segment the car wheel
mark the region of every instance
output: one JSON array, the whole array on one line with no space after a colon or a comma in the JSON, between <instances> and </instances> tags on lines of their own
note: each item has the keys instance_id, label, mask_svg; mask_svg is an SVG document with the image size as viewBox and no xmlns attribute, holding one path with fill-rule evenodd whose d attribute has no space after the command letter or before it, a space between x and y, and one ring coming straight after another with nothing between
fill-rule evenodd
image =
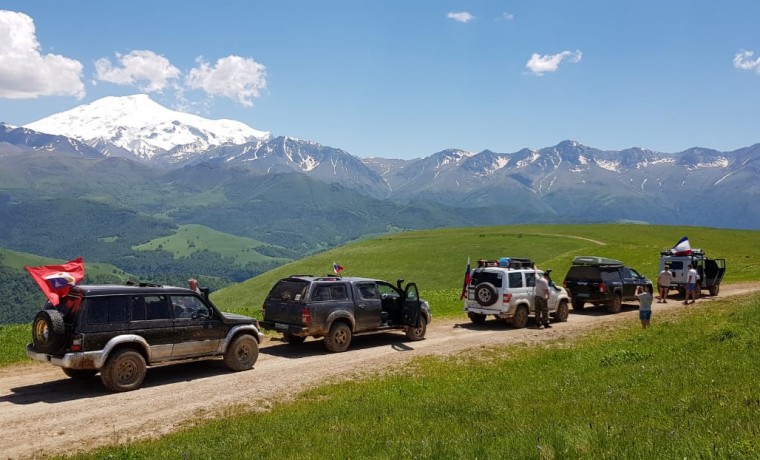
<instances>
[{"instance_id":1,"label":"car wheel","mask_svg":"<svg viewBox=\"0 0 760 460\"><path fill-rule=\"evenodd\" d=\"M101 372L101 379L105 387L110 390L116 392L122 392L134 390L140 387L146 375L146 362L141 353L131 349L120 349L111 354Z\"/></svg>"},{"instance_id":2,"label":"car wheel","mask_svg":"<svg viewBox=\"0 0 760 460\"><path fill-rule=\"evenodd\" d=\"M568 320L569 312L568 304L566 300L561 300L554 315L555 322L565 322Z\"/></svg>"},{"instance_id":3,"label":"car wheel","mask_svg":"<svg viewBox=\"0 0 760 460\"><path fill-rule=\"evenodd\" d=\"M406 335L408 339L415 341L423 340L426 332L427 321L425 317L421 315L419 319L419 327L406 326Z\"/></svg>"},{"instance_id":4,"label":"car wheel","mask_svg":"<svg viewBox=\"0 0 760 460\"><path fill-rule=\"evenodd\" d=\"M710 296L717 296L719 292L719 285L714 285L709 287L709 292Z\"/></svg>"},{"instance_id":5,"label":"car wheel","mask_svg":"<svg viewBox=\"0 0 760 460\"><path fill-rule=\"evenodd\" d=\"M479 284L475 287L475 298L478 304L482 306L490 306L496 303L497 299L497 290L493 284L484 282Z\"/></svg>"},{"instance_id":6,"label":"car wheel","mask_svg":"<svg viewBox=\"0 0 760 460\"><path fill-rule=\"evenodd\" d=\"M288 333L284 333L283 336L283 340L288 343L291 344L301 344L305 341L307 337L305 336L299 336Z\"/></svg>"},{"instance_id":7,"label":"car wheel","mask_svg":"<svg viewBox=\"0 0 760 460\"><path fill-rule=\"evenodd\" d=\"M352 337L352 333L350 327L345 323L341 321L334 322L324 340L325 346L328 351L336 353L339 352L343 352L347 350L350 344Z\"/></svg>"},{"instance_id":8,"label":"car wheel","mask_svg":"<svg viewBox=\"0 0 760 460\"><path fill-rule=\"evenodd\" d=\"M36 351L44 353L54 353L58 351L63 347L65 340L65 326L62 314L58 310L46 309L38 312L33 322L33 343Z\"/></svg>"},{"instance_id":9,"label":"car wheel","mask_svg":"<svg viewBox=\"0 0 760 460\"><path fill-rule=\"evenodd\" d=\"M73 379L78 380L87 380L92 379L96 375L98 371L93 369L80 369L62 368L64 374Z\"/></svg>"},{"instance_id":10,"label":"car wheel","mask_svg":"<svg viewBox=\"0 0 760 460\"><path fill-rule=\"evenodd\" d=\"M617 313L621 311L622 307L622 300L621 296L616 294L613 297L612 303L608 305L607 309L609 313Z\"/></svg>"},{"instance_id":11,"label":"car wheel","mask_svg":"<svg viewBox=\"0 0 760 460\"><path fill-rule=\"evenodd\" d=\"M251 369L257 360L259 352L258 343L254 337L248 334L244 334L236 337L229 346L225 352L224 357L224 363L231 371L241 371Z\"/></svg>"},{"instance_id":12,"label":"car wheel","mask_svg":"<svg viewBox=\"0 0 760 460\"><path fill-rule=\"evenodd\" d=\"M583 310L585 302L583 300L579 300L573 299L572 302L572 306L573 310L579 311Z\"/></svg>"},{"instance_id":13,"label":"car wheel","mask_svg":"<svg viewBox=\"0 0 760 460\"><path fill-rule=\"evenodd\" d=\"M481 324L485 322L486 320L486 315L472 312L468 312L468 316L471 321L476 324Z\"/></svg>"},{"instance_id":14,"label":"car wheel","mask_svg":"<svg viewBox=\"0 0 760 460\"><path fill-rule=\"evenodd\" d=\"M517 328L524 328L527 326L529 314L527 306L519 306L516 311L511 321L511 325Z\"/></svg>"}]
</instances>

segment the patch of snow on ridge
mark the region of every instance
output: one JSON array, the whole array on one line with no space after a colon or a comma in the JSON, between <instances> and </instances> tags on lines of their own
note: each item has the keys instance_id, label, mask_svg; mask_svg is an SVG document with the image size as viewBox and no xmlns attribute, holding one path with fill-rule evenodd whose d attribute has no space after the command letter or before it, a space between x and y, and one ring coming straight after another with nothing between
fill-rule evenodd
<instances>
[{"instance_id":1,"label":"patch of snow on ridge","mask_svg":"<svg viewBox=\"0 0 760 460\"><path fill-rule=\"evenodd\" d=\"M606 160L597 159L596 164L600 167L607 170L615 172L620 172L619 162Z\"/></svg>"},{"instance_id":2,"label":"patch of snow on ridge","mask_svg":"<svg viewBox=\"0 0 760 460\"><path fill-rule=\"evenodd\" d=\"M540 153L537 151L532 151L530 157L520 161L516 162L516 167L520 168L521 167L527 166L531 164L537 160L540 156Z\"/></svg>"},{"instance_id":3,"label":"patch of snow on ridge","mask_svg":"<svg viewBox=\"0 0 760 460\"><path fill-rule=\"evenodd\" d=\"M727 167L729 163L728 159L724 157L719 157L710 162L702 162L695 164L694 169L707 168L712 168L716 167L723 168Z\"/></svg>"}]
</instances>

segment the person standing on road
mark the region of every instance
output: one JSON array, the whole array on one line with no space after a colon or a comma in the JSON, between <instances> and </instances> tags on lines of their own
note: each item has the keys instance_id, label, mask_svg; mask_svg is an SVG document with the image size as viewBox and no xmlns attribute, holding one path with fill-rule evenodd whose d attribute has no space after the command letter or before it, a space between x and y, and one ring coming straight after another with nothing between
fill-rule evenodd
<instances>
[{"instance_id":1,"label":"person standing on road","mask_svg":"<svg viewBox=\"0 0 760 460\"><path fill-rule=\"evenodd\" d=\"M689 264L686 279L686 283L685 287L686 291L684 302L684 304L695 303L697 294L697 289L696 287L699 276L697 272L694 268L692 264ZM688 301L691 296L692 301L690 302Z\"/></svg>"},{"instance_id":2,"label":"person standing on road","mask_svg":"<svg viewBox=\"0 0 760 460\"><path fill-rule=\"evenodd\" d=\"M658 303L666 303L669 290L672 279L672 274L669 270L669 268L666 264L663 269L659 274L657 280L658 290L659 294L659 298Z\"/></svg>"},{"instance_id":3,"label":"person standing on road","mask_svg":"<svg viewBox=\"0 0 760 460\"><path fill-rule=\"evenodd\" d=\"M549 286L549 282L545 276L541 276L536 279L535 286L534 300L535 308L536 327L541 329L542 323L545 328L550 328L548 309L548 302L550 297Z\"/></svg>"},{"instance_id":4,"label":"person standing on road","mask_svg":"<svg viewBox=\"0 0 760 460\"><path fill-rule=\"evenodd\" d=\"M646 329L649 325L651 318L652 311L651 308L653 301L653 297L649 286L638 285L636 289L636 295L639 301L639 315L642 327L642 328Z\"/></svg>"}]
</instances>

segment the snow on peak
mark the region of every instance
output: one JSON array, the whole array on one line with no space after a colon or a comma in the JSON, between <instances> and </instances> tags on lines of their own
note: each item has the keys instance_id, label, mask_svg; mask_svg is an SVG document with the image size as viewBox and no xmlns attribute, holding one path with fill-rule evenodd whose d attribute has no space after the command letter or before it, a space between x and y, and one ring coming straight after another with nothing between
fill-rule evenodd
<instances>
[{"instance_id":1,"label":"snow on peak","mask_svg":"<svg viewBox=\"0 0 760 460\"><path fill-rule=\"evenodd\" d=\"M58 113L28 124L23 127L44 133L67 136L89 143L105 141L130 151L145 159L149 159L161 151L169 151L178 147L186 146L195 151L201 151L216 146L227 144L241 144L270 138L270 133L254 129L241 122L226 119L212 120L195 115L171 110L157 103L144 94L139 94L122 97L105 97L88 104L81 105L70 110Z\"/></svg>"}]
</instances>

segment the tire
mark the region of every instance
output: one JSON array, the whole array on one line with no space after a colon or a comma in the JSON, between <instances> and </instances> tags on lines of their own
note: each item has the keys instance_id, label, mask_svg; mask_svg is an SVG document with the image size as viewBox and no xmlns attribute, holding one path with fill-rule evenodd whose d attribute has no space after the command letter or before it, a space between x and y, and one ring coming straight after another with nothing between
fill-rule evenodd
<instances>
[{"instance_id":1,"label":"tire","mask_svg":"<svg viewBox=\"0 0 760 460\"><path fill-rule=\"evenodd\" d=\"M468 312L468 316L472 323L479 324L483 324L486 320L486 315L472 312Z\"/></svg>"},{"instance_id":2,"label":"tire","mask_svg":"<svg viewBox=\"0 0 760 460\"><path fill-rule=\"evenodd\" d=\"M478 304L485 307L493 305L497 302L497 290L494 285L490 283L485 282L478 284L475 288L475 298Z\"/></svg>"},{"instance_id":3,"label":"tire","mask_svg":"<svg viewBox=\"0 0 760 460\"><path fill-rule=\"evenodd\" d=\"M142 354L132 349L124 349L115 350L107 360L105 365L101 371L101 379L105 387L110 390L116 392L123 392L135 390L141 386L146 374L146 362Z\"/></svg>"},{"instance_id":4,"label":"tire","mask_svg":"<svg viewBox=\"0 0 760 460\"><path fill-rule=\"evenodd\" d=\"M259 352L258 342L254 337L248 334L243 334L236 337L229 346L225 352L224 357L224 363L231 371L244 371L252 368L258 358Z\"/></svg>"},{"instance_id":5,"label":"tire","mask_svg":"<svg viewBox=\"0 0 760 460\"><path fill-rule=\"evenodd\" d=\"M284 333L283 336L283 340L288 343L291 344L296 345L301 344L305 341L307 337L305 336L299 336L288 333Z\"/></svg>"},{"instance_id":6,"label":"tire","mask_svg":"<svg viewBox=\"0 0 760 460\"><path fill-rule=\"evenodd\" d=\"M413 341L419 341L424 339L426 332L427 321L425 317L421 315L419 319L419 327L406 326L406 334L407 338Z\"/></svg>"},{"instance_id":7,"label":"tire","mask_svg":"<svg viewBox=\"0 0 760 460\"><path fill-rule=\"evenodd\" d=\"M350 327L345 322L337 321L331 326L330 330L324 339L324 343L327 350L334 353L343 352L347 350L351 342L352 334Z\"/></svg>"},{"instance_id":8,"label":"tire","mask_svg":"<svg viewBox=\"0 0 760 460\"><path fill-rule=\"evenodd\" d=\"M720 285L714 285L709 287L709 292L710 296L717 296L720 290Z\"/></svg>"},{"instance_id":9,"label":"tire","mask_svg":"<svg viewBox=\"0 0 760 460\"><path fill-rule=\"evenodd\" d=\"M583 310L585 302L583 300L579 300L573 299L572 302L572 306L573 310L578 311L579 311Z\"/></svg>"},{"instance_id":10,"label":"tire","mask_svg":"<svg viewBox=\"0 0 760 460\"><path fill-rule=\"evenodd\" d=\"M607 307L607 311L610 313L618 313L621 311L622 307L622 299L621 295L617 294L616 293L613 297L612 303L610 303Z\"/></svg>"},{"instance_id":11,"label":"tire","mask_svg":"<svg viewBox=\"0 0 760 460\"><path fill-rule=\"evenodd\" d=\"M55 353L63 348L65 341L65 326L62 314L58 310L46 309L38 312L34 319L32 333L35 350L42 353Z\"/></svg>"},{"instance_id":12,"label":"tire","mask_svg":"<svg viewBox=\"0 0 760 460\"><path fill-rule=\"evenodd\" d=\"M98 371L93 369L78 369L62 368L64 374L73 379L78 380L87 380L92 379L96 375Z\"/></svg>"},{"instance_id":13,"label":"tire","mask_svg":"<svg viewBox=\"0 0 760 460\"><path fill-rule=\"evenodd\" d=\"M516 311L510 322L513 327L518 328L525 328L527 325L529 317L529 312L527 306L519 306Z\"/></svg>"},{"instance_id":14,"label":"tire","mask_svg":"<svg viewBox=\"0 0 760 460\"><path fill-rule=\"evenodd\" d=\"M568 320L569 312L568 304L566 300L560 301L560 302L554 315L555 322L565 322Z\"/></svg>"}]
</instances>

